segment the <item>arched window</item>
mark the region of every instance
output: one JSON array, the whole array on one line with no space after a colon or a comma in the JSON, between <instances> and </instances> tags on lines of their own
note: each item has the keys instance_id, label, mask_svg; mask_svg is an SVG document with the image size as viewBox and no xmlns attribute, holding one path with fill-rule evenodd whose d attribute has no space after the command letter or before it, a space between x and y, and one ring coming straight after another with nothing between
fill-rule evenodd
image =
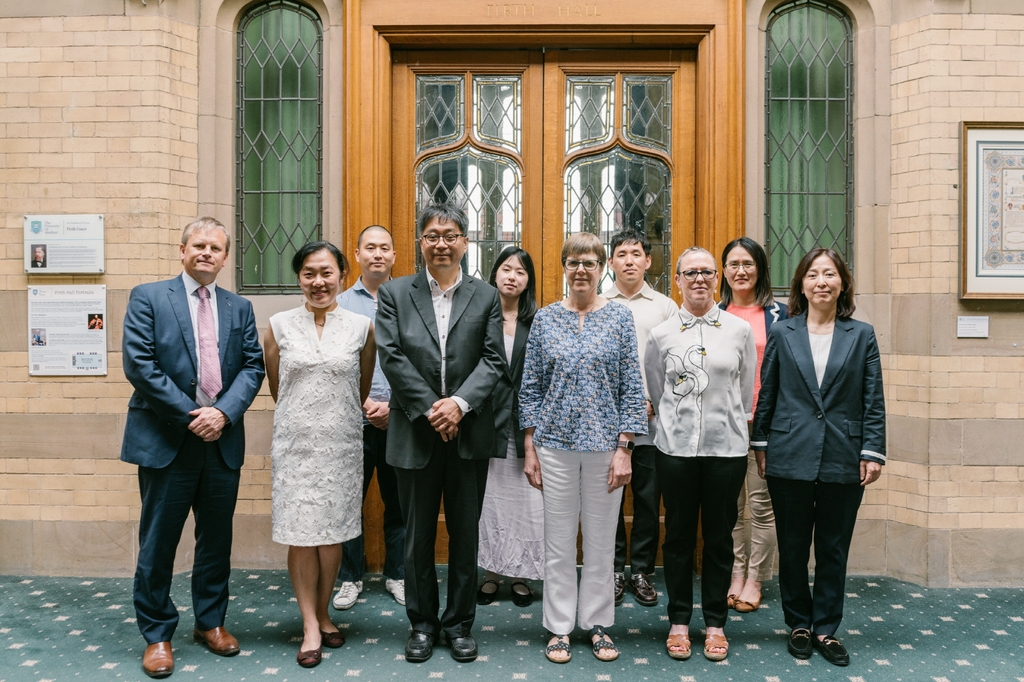
<instances>
[{"instance_id":1,"label":"arched window","mask_svg":"<svg viewBox=\"0 0 1024 682\"><path fill-rule=\"evenodd\" d=\"M250 293L279 293L292 290L297 282L290 265L293 255L303 244L321 237L322 195L322 31L319 18L311 9L290 0L273 0L255 7L244 16L238 28L237 197L236 201L238 290Z\"/></svg>"},{"instance_id":2,"label":"arched window","mask_svg":"<svg viewBox=\"0 0 1024 682\"><path fill-rule=\"evenodd\" d=\"M801 256L817 245L835 248L851 266L853 253L852 34L850 19L838 8L817 0L796 0L778 7L768 19L766 44L766 175L765 198L766 242L775 287L786 288Z\"/></svg>"}]
</instances>

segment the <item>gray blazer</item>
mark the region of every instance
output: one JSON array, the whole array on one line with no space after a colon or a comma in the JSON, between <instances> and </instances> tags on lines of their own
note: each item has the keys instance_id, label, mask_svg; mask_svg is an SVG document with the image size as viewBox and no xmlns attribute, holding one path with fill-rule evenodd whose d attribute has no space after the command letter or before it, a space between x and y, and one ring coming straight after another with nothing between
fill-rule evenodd
<instances>
[{"instance_id":1,"label":"gray blazer","mask_svg":"<svg viewBox=\"0 0 1024 682\"><path fill-rule=\"evenodd\" d=\"M866 459L885 464L885 410L880 359L876 338L871 325L851 319L837 319L825 373L819 389L814 369L805 314L776 322L770 329L762 363L761 386L753 426L752 449L766 451L766 475L795 480L858 484L860 480L860 459Z\"/></svg>"},{"instance_id":2,"label":"gray blazer","mask_svg":"<svg viewBox=\"0 0 1024 682\"><path fill-rule=\"evenodd\" d=\"M392 389L386 460L393 466L409 469L420 469L426 466L432 454L436 433L424 415L441 396L441 359L438 333L430 290L425 271L417 274L391 280L379 288L375 333L381 367ZM457 396L466 401L471 409L460 422L457 443L459 455L466 460L496 457L495 418L491 394L505 370L501 309L497 290L479 279L465 275L453 297L449 333L446 343L446 389L448 397Z\"/></svg>"}]
</instances>

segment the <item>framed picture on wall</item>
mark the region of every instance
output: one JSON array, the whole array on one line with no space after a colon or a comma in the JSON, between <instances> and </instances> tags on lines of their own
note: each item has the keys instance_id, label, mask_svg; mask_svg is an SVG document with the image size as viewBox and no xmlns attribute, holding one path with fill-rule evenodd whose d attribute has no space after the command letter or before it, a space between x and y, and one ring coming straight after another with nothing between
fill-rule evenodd
<instances>
[{"instance_id":1,"label":"framed picture on wall","mask_svg":"<svg viewBox=\"0 0 1024 682\"><path fill-rule=\"evenodd\" d=\"M963 122L961 133L961 172L960 195L961 231L960 254L960 299L1024 299L1024 122Z\"/></svg>"}]
</instances>

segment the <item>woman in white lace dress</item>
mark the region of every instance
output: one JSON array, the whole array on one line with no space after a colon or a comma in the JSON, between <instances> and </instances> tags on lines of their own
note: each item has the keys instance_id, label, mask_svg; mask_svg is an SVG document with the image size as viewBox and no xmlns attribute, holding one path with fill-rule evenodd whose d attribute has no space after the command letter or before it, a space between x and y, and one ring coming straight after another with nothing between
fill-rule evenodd
<instances>
[{"instance_id":1,"label":"woman in white lace dress","mask_svg":"<svg viewBox=\"0 0 1024 682\"><path fill-rule=\"evenodd\" d=\"M304 306L273 315L266 333L264 346L270 392L277 402L271 451L273 541L288 545L288 569L303 622L303 640L296 660L304 667L312 667L320 663L323 646L338 648L345 640L328 615L328 605L342 557L341 543L359 535L361 522L362 446L361 407L370 389L376 351L371 320L338 307L336 299L348 265L338 248L327 242L314 242L301 248L292 261L305 299Z\"/></svg>"}]
</instances>

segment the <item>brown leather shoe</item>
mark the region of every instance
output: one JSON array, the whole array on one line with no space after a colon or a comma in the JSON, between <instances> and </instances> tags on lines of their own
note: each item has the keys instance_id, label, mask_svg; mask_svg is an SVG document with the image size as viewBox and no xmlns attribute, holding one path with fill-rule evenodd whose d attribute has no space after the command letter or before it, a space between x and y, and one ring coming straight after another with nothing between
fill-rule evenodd
<instances>
[{"instance_id":1,"label":"brown leather shoe","mask_svg":"<svg viewBox=\"0 0 1024 682\"><path fill-rule=\"evenodd\" d=\"M174 670L174 663L172 649L170 642L159 642L148 645L144 653L142 665L143 670L146 675L152 678L162 678L170 676Z\"/></svg>"},{"instance_id":2,"label":"brown leather shoe","mask_svg":"<svg viewBox=\"0 0 1024 682\"><path fill-rule=\"evenodd\" d=\"M647 574L639 573L631 574L630 581L630 588L634 593L636 602L643 606L655 606L658 602L658 595Z\"/></svg>"},{"instance_id":3,"label":"brown leather shoe","mask_svg":"<svg viewBox=\"0 0 1024 682\"><path fill-rule=\"evenodd\" d=\"M206 644L210 651L218 655L228 657L237 655L239 652L239 644L236 638L229 633L224 627L219 627L203 632L194 628L193 637L195 642L201 642Z\"/></svg>"}]
</instances>

